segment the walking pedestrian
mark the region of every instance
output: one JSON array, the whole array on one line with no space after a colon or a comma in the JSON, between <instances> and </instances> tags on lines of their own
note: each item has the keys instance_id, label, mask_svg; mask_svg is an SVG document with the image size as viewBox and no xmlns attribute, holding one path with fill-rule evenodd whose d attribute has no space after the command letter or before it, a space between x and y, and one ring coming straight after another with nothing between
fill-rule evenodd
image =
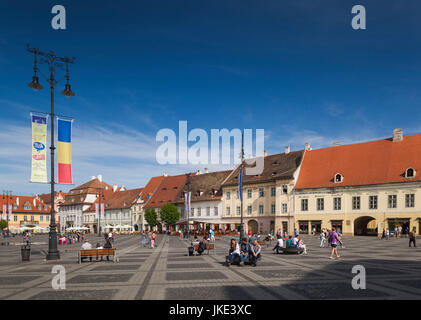
<instances>
[{"instance_id":1,"label":"walking pedestrian","mask_svg":"<svg viewBox=\"0 0 421 320\"><path fill-rule=\"evenodd\" d=\"M321 232L320 235L320 242L321 240L320 245L320 247L323 247L324 249L325 245L326 236L324 232Z\"/></svg>"},{"instance_id":2,"label":"walking pedestrian","mask_svg":"<svg viewBox=\"0 0 421 320\"><path fill-rule=\"evenodd\" d=\"M333 256L335 253L337 258L341 258L340 257L338 254L337 248L337 244L339 240L338 234L335 232L335 228L332 228L332 230L329 235L329 238L332 249L330 257L330 259L334 259Z\"/></svg>"},{"instance_id":3,"label":"walking pedestrian","mask_svg":"<svg viewBox=\"0 0 421 320\"><path fill-rule=\"evenodd\" d=\"M416 246L416 238L415 231L411 231L413 232L409 232L409 247L411 247L411 242L414 246L415 248Z\"/></svg>"}]
</instances>

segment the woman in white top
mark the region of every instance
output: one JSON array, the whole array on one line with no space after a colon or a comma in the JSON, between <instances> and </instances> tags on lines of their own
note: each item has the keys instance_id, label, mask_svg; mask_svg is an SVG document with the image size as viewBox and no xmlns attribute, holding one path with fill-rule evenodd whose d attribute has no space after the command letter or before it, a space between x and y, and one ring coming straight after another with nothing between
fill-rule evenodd
<instances>
[{"instance_id":1,"label":"woman in white top","mask_svg":"<svg viewBox=\"0 0 421 320\"><path fill-rule=\"evenodd\" d=\"M240 249L238 244L235 239L231 239L231 243L230 247L229 254L228 258L226 262L227 266L228 266L233 263L233 261L236 256L240 257Z\"/></svg>"}]
</instances>

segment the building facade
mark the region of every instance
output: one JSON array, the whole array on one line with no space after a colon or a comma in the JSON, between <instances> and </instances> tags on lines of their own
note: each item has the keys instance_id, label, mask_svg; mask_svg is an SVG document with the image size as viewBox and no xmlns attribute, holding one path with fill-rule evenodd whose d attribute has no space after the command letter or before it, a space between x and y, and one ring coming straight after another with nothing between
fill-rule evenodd
<instances>
[{"instance_id":1,"label":"building facade","mask_svg":"<svg viewBox=\"0 0 421 320\"><path fill-rule=\"evenodd\" d=\"M392 232L395 226L420 234L421 230L421 172L417 172L421 167L421 135L403 136L402 130L396 128L392 138L356 144L306 151L304 157L300 175L295 190L295 209L296 227L303 233L308 233L312 230L330 229L334 227L341 230L345 235L378 235L388 228Z\"/></svg>"},{"instance_id":2,"label":"building facade","mask_svg":"<svg viewBox=\"0 0 421 320\"><path fill-rule=\"evenodd\" d=\"M267 156L265 152L264 161L264 168L262 173L258 175L247 175L243 173L242 186L243 184L243 220L245 232L258 233L267 233L271 231L276 232L279 228L283 231L292 232L294 224L294 197L293 190L298 177L304 150L291 152L288 146L284 153ZM239 193L239 175L240 169L236 168L222 186L223 192L222 203L223 201L223 219L235 220L236 229L239 227L241 219L241 203ZM246 168L251 166L245 165Z\"/></svg>"},{"instance_id":3,"label":"building facade","mask_svg":"<svg viewBox=\"0 0 421 320\"><path fill-rule=\"evenodd\" d=\"M8 195L9 199L0 197L0 208L3 208L3 203L7 208L7 203L12 209L12 214L4 220L8 220L9 231L12 233L19 233L25 230L33 232L45 233L49 231L51 207L42 202L38 197L28 196L22 196Z\"/></svg>"},{"instance_id":4,"label":"building facade","mask_svg":"<svg viewBox=\"0 0 421 320\"><path fill-rule=\"evenodd\" d=\"M97 199L101 191L112 190L112 186L102 181L102 176L98 174L98 178L94 177L89 181L71 190L66 194L64 202L59 206L60 218L60 231L64 232L68 227L83 227L83 215L84 211L88 210Z\"/></svg>"}]
</instances>

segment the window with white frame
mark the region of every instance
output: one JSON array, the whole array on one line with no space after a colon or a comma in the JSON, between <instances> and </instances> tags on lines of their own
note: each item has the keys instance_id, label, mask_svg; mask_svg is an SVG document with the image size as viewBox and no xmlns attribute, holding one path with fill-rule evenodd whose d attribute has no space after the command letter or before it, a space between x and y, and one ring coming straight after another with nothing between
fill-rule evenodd
<instances>
[{"instance_id":1,"label":"window with white frame","mask_svg":"<svg viewBox=\"0 0 421 320\"><path fill-rule=\"evenodd\" d=\"M259 205L259 214L264 214L264 207L261 203L261 205Z\"/></svg>"},{"instance_id":2,"label":"window with white frame","mask_svg":"<svg viewBox=\"0 0 421 320\"><path fill-rule=\"evenodd\" d=\"M336 197L334 198L333 199L333 209L336 210L341 210L341 199L340 197Z\"/></svg>"},{"instance_id":3,"label":"window with white frame","mask_svg":"<svg viewBox=\"0 0 421 320\"><path fill-rule=\"evenodd\" d=\"M259 188L259 197L264 197L264 188Z\"/></svg>"},{"instance_id":4,"label":"window with white frame","mask_svg":"<svg viewBox=\"0 0 421 320\"><path fill-rule=\"evenodd\" d=\"M252 198L252 189L248 189L247 192L247 196L248 198Z\"/></svg>"},{"instance_id":5,"label":"window with white frame","mask_svg":"<svg viewBox=\"0 0 421 320\"><path fill-rule=\"evenodd\" d=\"M252 214L252 207L253 206L249 205L247 207L247 214L250 215Z\"/></svg>"},{"instance_id":6,"label":"window with white frame","mask_svg":"<svg viewBox=\"0 0 421 320\"><path fill-rule=\"evenodd\" d=\"M273 202L271 205L271 214L275 214L276 210L276 206Z\"/></svg>"},{"instance_id":7,"label":"window with white frame","mask_svg":"<svg viewBox=\"0 0 421 320\"><path fill-rule=\"evenodd\" d=\"M288 211L288 207L287 203L282 203L282 213L287 213Z\"/></svg>"},{"instance_id":8,"label":"window with white frame","mask_svg":"<svg viewBox=\"0 0 421 320\"><path fill-rule=\"evenodd\" d=\"M411 208L415 207L415 194L406 194L405 197L405 205L407 208Z\"/></svg>"}]
</instances>

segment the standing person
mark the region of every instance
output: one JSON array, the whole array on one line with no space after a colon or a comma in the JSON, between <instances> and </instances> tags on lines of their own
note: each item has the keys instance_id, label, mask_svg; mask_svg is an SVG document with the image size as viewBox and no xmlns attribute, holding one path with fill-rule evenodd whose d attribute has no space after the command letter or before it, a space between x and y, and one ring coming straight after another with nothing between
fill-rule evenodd
<instances>
[{"instance_id":1,"label":"standing person","mask_svg":"<svg viewBox=\"0 0 421 320\"><path fill-rule=\"evenodd\" d=\"M389 229L386 229L386 240L389 240L390 234Z\"/></svg>"},{"instance_id":2,"label":"standing person","mask_svg":"<svg viewBox=\"0 0 421 320\"><path fill-rule=\"evenodd\" d=\"M409 247L411 247L411 243L413 243L414 247L416 247L416 239L415 230L411 231L413 232L409 232Z\"/></svg>"},{"instance_id":3,"label":"standing person","mask_svg":"<svg viewBox=\"0 0 421 320\"><path fill-rule=\"evenodd\" d=\"M382 237L381 235L381 240L385 239L386 237L386 233L384 229L383 228Z\"/></svg>"},{"instance_id":4,"label":"standing person","mask_svg":"<svg viewBox=\"0 0 421 320\"><path fill-rule=\"evenodd\" d=\"M151 239L151 247L153 250L155 243L156 239L156 235L155 232L152 232Z\"/></svg>"},{"instance_id":5,"label":"standing person","mask_svg":"<svg viewBox=\"0 0 421 320\"><path fill-rule=\"evenodd\" d=\"M215 233L213 229L210 230L211 237L211 241L215 242Z\"/></svg>"},{"instance_id":6,"label":"standing person","mask_svg":"<svg viewBox=\"0 0 421 320\"><path fill-rule=\"evenodd\" d=\"M338 234L335 232L335 228L332 228L332 230L329 235L330 242L332 249L330 257L330 259L334 259L333 256L335 253L337 258L341 258L340 257L338 254L337 248L337 244L339 240Z\"/></svg>"},{"instance_id":7,"label":"standing person","mask_svg":"<svg viewBox=\"0 0 421 320\"><path fill-rule=\"evenodd\" d=\"M294 229L294 237L296 237L300 234L299 233L297 229Z\"/></svg>"},{"instance_id":8,"label":"standing person","mask_svg":"<svg viewBox=\"0 0 421 320\"><path fill-rule=\"evenodd\" d=\"M145 247L146 247L146 243L147 239L146 241L146 236L144 231L142 231L141 238L142 246Z\"/></svg>"},{"instance_id":9,"label":"standing person","mask_svg":"<svg viewBox=\"0 0 421 320\"><path fill-rule=\"evenodd\" d=\"M251 231L249 229L248 234L249 239L251 236Z\"/></svg>"},{"instance_id":10,"label":"standing person","mask_svg":"<svg viewBox=\"0 0 421 320\"><path fill-rule=\"evenodd\" d=\"M326 236L324 232L321 232L320 235L320 242L321 240L320 245L320 247L323 247L324 249L325 245Z\"/></svg>"},{"instance_id":11,"label":"standing person","mask_svg":"<svg viewBox=\"0 0 421 320\"><path fill-rule=\"evenodd\" d=\"M399 227L395 226L394 231L395 238L398 238L398 228Z\"/></svg>"}]
</instances>

